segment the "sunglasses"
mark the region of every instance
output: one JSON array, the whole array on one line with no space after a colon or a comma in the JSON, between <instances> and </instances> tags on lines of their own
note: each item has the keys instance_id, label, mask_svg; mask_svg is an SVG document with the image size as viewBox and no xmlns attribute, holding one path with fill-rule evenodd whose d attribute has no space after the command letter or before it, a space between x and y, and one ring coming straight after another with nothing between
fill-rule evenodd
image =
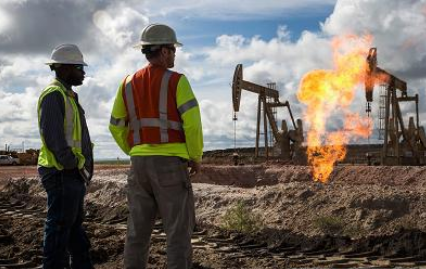
<instances>
[{"instance_id":1,"label":"sunglasses","mask_svg":"<svg viewBox=\"0 0 426 269\"><path fill-rule=\"evenodd\" d=\"M82 65L74 65L74 68L81 71L84 71L84 66Z\"/></svg>"}]
</instances>

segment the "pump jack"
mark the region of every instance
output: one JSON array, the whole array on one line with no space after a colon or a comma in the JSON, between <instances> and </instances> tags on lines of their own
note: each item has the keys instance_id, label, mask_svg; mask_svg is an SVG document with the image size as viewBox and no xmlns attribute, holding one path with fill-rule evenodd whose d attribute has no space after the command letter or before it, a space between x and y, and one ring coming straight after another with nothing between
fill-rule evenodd
<instances>
[{"instance_id":1,"label":"pump jack","mask_svg":"<svg viewBox=\"0 0 426 269\"><path fill-rule=\"evenodd\" d=\"M265 155L267 159L269 155L268 142L268 138L267 134L268 130L268 121L275 141L280 147L280 157L284 160L292 160L298 162L303 162L304 150L301 148L303 140L303 126L301 118L295 121L288 101L282 103L279 99L279 92L275 89L271 87L266 87L244 80L243 79L243 68L242 64L238 64L235 69L233 79L232 90L232 94L234 113L234 120L238 120L236 114L239 110L242 90L246 90L258 94L257 119L255 157L259 156L260 124L262 108L263 105L263 119L264 127L265 149ZM286 121L282 120L281 130L279 132L272 108L287 107L292 122L293 130L288 129Z\"/></svg>"},{"instance_id":2,"label":"pump jack","mask_svg":"<svg viewBox=\"0 0 426 269\"><path fill-rule=\"evenodd\" d=\"M423 127L419 126L419 110L418 105L419 99L417 94L414 96L408 96L407 89L407 83L377 66L377 48L370 48L367 60L368 65L365 85L367 105L366 110L368 117L371 112L371 103L373 100L373 92L375 83L386 84L384 108L385 115L380 115L379 118L384 120L384 141L380 159L382 165L421 165L425 164L425 157L426 137L425 132ZM400 106L400 102L415 102L416 108L416 123L414 123L414 118L410 116L409 120L408 129L406 129L401 112ZM397 89L400 93L400 97L397 93Z\"/></svg>"}]
</instances>

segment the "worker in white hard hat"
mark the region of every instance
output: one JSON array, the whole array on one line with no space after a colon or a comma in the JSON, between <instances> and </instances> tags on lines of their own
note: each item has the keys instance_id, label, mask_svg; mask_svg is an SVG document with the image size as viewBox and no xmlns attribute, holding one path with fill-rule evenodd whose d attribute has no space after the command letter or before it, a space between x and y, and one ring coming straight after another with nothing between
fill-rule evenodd
<instances>
[{"instance_id":1,"label":"worker in white hard hat","mask_svg":"<svg viewBox=\"0 0 426 269\"><path fill-rule=\"evenodd\" d=\"M77 93L71 87L82 85L85 75L84 66L88 66L83 59L83 55L77 46L72 44L64 44L55 48L51 55L51 59L46 63L56 75L55 79L42 91L38 101L38 118L39 128L42 144L38 160L38 170L43 186L47 193L47 216L45 225L43 247L43 269L60 269L64 268L83 269L94 269L89 254L90 243L82 226L84 215L84 198L86 191L86 186L93 175L93 160L92 145L87 126L84 111L79 102Z\"/></svg>"},{"instance_id":2,"label":"worker in white hard hat","mask_svg":"<svg viewBox=\"0 0 426 269\"><path fill-rule=\"evenodd\" d=\"M190 176L198 174L201 170L201 163L203 148L203 137L199 105L185 75L169 70L174 67L176 47L183 45L177 41L175 31L167 25L159 24L151 24L144 28L138 46L148 61L148 65L124 79L119 87L113 107L109 128L116 142L125 153L131 156L131 169L128 179L127 193L129 212L124 257L124 268L147 268L150 238L157 212L161 217L167 238L167 268L185 269L191 268L192 262L191 236L193 232L195 219L193 194Z\"/></svg>"}]
</instances>

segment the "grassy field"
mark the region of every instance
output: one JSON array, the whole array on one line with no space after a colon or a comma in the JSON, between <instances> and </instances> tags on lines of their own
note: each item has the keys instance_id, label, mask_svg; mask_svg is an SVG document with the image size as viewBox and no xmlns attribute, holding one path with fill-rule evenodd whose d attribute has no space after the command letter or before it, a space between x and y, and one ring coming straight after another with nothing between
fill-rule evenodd
<instances>
[{"instance_id":1,"label":"grassy field","mask_svg":"<svg viewBox=\"0 0 426 269\"><path fill-rule=\"evenodd\" d=\"M130 159L102 159L100 160L95 160L95 165L130 165Z\"/></svg>"}]
</instances>

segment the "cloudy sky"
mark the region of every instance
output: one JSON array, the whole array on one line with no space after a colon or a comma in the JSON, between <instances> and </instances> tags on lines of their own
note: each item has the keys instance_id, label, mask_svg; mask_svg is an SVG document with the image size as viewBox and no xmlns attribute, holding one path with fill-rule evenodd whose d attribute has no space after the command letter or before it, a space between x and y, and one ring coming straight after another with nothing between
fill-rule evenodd
<instances>
[{"instance_id":1,"label":"cloudy sky","mask_svg":"<svg viewBox=\"0 0 426 269\"><path fill-rule=\"evenodd\" d=\"M146 64L144 57L131 46L138 41L142 29L149 23L166 23L175 29L179 40L185 45L177 51L177 61L174 70L186 74L201 105L206 150L226 148L234 145L234 129L232 120L231 83L234 68L239 63L244 64L244 79L260 84L276 81L281 101L289 100L296 117L301 118L305 107L295 98L303 75L312 70L333 68L331 42L333 38L350 34L360 35L371 34L373 38L373 46L378 47L378 60L380 66L408 82L410 95L420 94L421 124L426 125L426 0L336 0L299 0L295 1L255 0L238 1L234 0L177 0L172 2L160 0L0 0L0 148L7 144L16 149L40 147L37 124L36 105L39 94L52 78L53 73L43 64L49 57L52 49L60 43L76 43L83 52L88 66L86 82L76 90L85 109L91 135L96 145L95 152L97 158L111 158L123 155L113 141L107 129L114 96L120 82L126 74L132 73ZM254 146L256 95L243 92L237 127L237 146ZM354 106L362 114L365 108L365 98L361 85ZM373 106L373 111L377 111L378 101ZM330 129L338 121L330 121ZM278 116L286 117L285 112Z\"/></svg>"}]
</instances>

